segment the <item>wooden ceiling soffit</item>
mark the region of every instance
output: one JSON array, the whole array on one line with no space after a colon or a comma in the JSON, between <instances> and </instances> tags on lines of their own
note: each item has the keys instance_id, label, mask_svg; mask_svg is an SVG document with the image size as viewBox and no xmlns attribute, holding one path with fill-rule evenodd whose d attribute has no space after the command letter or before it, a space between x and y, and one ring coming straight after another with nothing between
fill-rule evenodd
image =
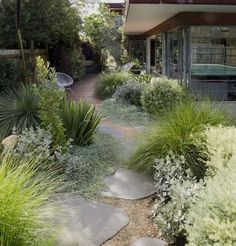
<instances>
[{"instance_id":1,"label":"wooden ceiling soffit","mask_svg":"<svg viewBox=\"0 0 236 246\"><path fill-rule=\"evenodd\" d=\"M221 13L201 12L183 12L174 16L153 28L139 36L140 39L144 39L154 35L160 34L161 33L170 31L176 28L179 28L184 26L197 25L207 25L236 26L236 13Z\"/></svg>"}]
</instances>

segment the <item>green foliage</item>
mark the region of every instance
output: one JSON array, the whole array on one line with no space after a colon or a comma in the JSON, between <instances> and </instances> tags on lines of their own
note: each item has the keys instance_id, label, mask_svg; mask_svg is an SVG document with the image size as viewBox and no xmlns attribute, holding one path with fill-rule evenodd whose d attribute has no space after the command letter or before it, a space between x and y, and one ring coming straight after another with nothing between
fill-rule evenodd
<instances>
[{"instance_id":1,"label":"green foliage","mask_svg":"<svg viewBox=\"0 0 236 246\"><path fill-rule=\"evenodd\" d=\"M107 134L98 133L95 137L94 143L88 146L82 147L76 147L72 153L71 157L65 164L65 171L67 182L71 184L68 189L71 191L76 191L86 197L93 198L97 198L100 194L101 190L105 190L104 183L104 178L109 175L111 175L120 164L117 154L120 148L118 142L111 135Z\"/></svg>"},{"instance_id":2,"label":"green foliage","mask_svg":"<svg viewBox=\"0 0 236 246\"><path fill-rule=\"evenodd\" d=\"M101 120L101 116L95 111L95 107L84 101L75 102L73 101L69 101L65 100L62 106L62 116L63 121L66 131L67 137L72 139L74 144L81 146L83 146L88 145L92 143L100 121Z\"/></svg>"},{"instance_id":3,"label":"green foliage","mask_svg":"<svg viewBox=\"0 0 236 246\"><path fill-rule=\"evenodd\" d=\"M232 246L236 244L236 192L235 188L236 184L236 158L235 149L232 157L229 159L227 164L228 168L221 168L216 175L216 176L208 180L206 186L198 195L198 199L194 205L192 205L189 216L189 225L187 229L189 246L203 246L208 245L219 246L223 245Z\"/></svg>"},{"instance_id":4,"label":"green foliage","mask_svg":"<svg viewBox=\"0 0 236 246\"><path fill-rule=\"evenodd\" d=\"M146 86L143 92L141 99L142 104L145 110L150 113L154 115L157 115L165 113L165 111L170 109L172 107L177 103L184 100L186 96L186 95L183 88L181 87L177 81L168 79L165 77L164 77L156 79L152 79L152 82L147 85Z\"/></svg>"},{"instance_id":5,"label":"green foliage","mask_svg":"<svg viewBox=\"0 0 236 246\"><path fill-rule=\"evenodd\" d=\"M106 60L108 55L109 55L115 58L116 62L121 63L120 58L123 51L123 47L121 47L121 40L122 38L120 30L115 25L115 21L116 15L109 10L105 4L101 4L100 7L99 12L86 16L83 23L83 34L81 37L82 40L91 44L95 52L95 60L97 67L99 71L105 70L107 66Z\"/></svg>"},{"instance_id":6,"label":"green foliage","mask_svg":"<svg viewBox=\"0 0 236 246\"><path fill-rule=\"evenodd\" d=\"M20 74L18 64L16 63L11 62L9 59L0 58L0 89L4 89L5 87L9 87L16 86L19 84L19 80Z\"/></svg>"},{"instance_id":7,"label":"green foliage","mask_svg":"<svg viewBox=\"0 0 236 246\"><path fill-rule=\"evenodd\" d=\"M23 87L6 91L6 93L0 97L0 129L1 137L5 137L11 134L14 127L17 133L18 133L27 128L33 127L34 128L38 126L40 122L40 119L38 113L38 98L33 89L30 87L21 86Z\"/></svg>"},{"instance_id":8,"label":"green foliage","mask_svg":"<svg viewBox=\"0 0 236 246\"><path fill-rule=\"evenodd\" d=\"M58 45L54 47L54 54L53 56L54 60L54 64L56 68L56 70L67 74L70 75L73 79L77 81L83 78L85 74L85 63L84 59L80 45L75 43L74 45L70 47L66 47L65 45L59 44Z\"/></svg>"},{"instance_id":9,"label":"green foliage","mask_svg":"<svg viewBox=\"0 0 236 246\"><path fill-rule=\"evenodd\" d=\"M230 124L230 121L226 111L224 111L209 103L200 103L189 102L180 104L172 109L158 122L149 131L144 134L142 143L140 144L135 153L131 158L128 165L132 168L141 170L148 173L153 173L153 160L156 158L162 158L168 155L169 151L173 151L174 154L184 156L186 160L186 164L199 179L204 176L206 169L206 163L208 156L206 152L206 143L202 134L207 125L216 126L220 124Z\"/></svg>"},{"instance_id":10,"label":"green foliage","mask_svg":"<svg viewBox=\"0 0 236 246\"><path fill-rule=\"evenodd\" d=\"M185 168L185 158L182 156L178 157L171 152L164 158L155 160L155 173L154 175L155 185L158 197L155 202L154 209L154 222L161 234L170 242L175 242L176 238L184 236L185 232L185 228L187 216L189 209L190 205L194 202L196 194L202 188L202 183L197 183L195 178L190 170Z\"/></svg>"},{"instance_id":11,"label":"green foliage","mask_svg":"<svg viewBox=\"0 0 236 246\"><path fill-rule=\"evenodd\" d=\"M138 80L139 83L144 84L149 84L150 83L152 79L152 75L150 74L144 73L142 73L135 79Z\"/></svg>"},{"instance_id":12,"label":"green foliage","mask_svg":"<svg viewBox=\"0 0 236 246\"><path fill-rule=\"evenodd\" d=\"M115 92L118 86L119 86L128 82L131 78L130 74L125 72L114 72L112 73L106 73L101 75L96 85L95 92L96 96L102 99L104 99L108 97L111 97Z\"/></svg>"},{"instance_id":13,"label":"green foliage","mask_svg":"<svg viewBox=\"0 0 236 246\"><path fill-rule=\"evenodd\" d=\"M80 29L80 25L81 21L75 8L71 4L69 0L50 0L46 1L42 0L21 0L21 29L24 40L29 42L34 39L36 45L45 46L46 44L53 45L60 43L70 44L74 42L74 40L78 38L78 33ZM0 2L0 47L7 48L14 48L18 47L15 24L16 16L16 1L11 0L7 1L4 0Z\"/></svg>"},{"instance_id":14,"label":"green foliage","mask_svg":"<svg viewBox=\"0 0 236 246\"><path fill-rule=\"evenodd\" d=\"M46 129L50 128L52 133L53 139L53 144L56 149L59 146L63 146L66 142L65 130L63 124L63 122L60 116L60 108L61 104L64 99L64 91L56 86L56 80L55 69L51 68L48 62L46 64L41 57L37 57L37 85L35 89L39 97L39 116L41 120L41 126Z\"/></svg>"},{"instance_id":15,"label":"green foliage","mask_svg":"<svg viewBox=\"0 0 236 246\"><path fill-rule=\"evenodd\" d=\"M135 81L131 81L126 84L122 85L117 88L115 93L113 96L114 99L130 103L131 104L138 106L141 106L141 96L143 89L143 85L140 83Z\"/></svg>"},{"instance_id":16,"label":"green foliage","mask_svg":"<svg viewBox=\"0 0 236 246\"><path fill-rule=\"evenodd\" d=\"M45 219L39 214L45 202L47 202L49 197L57 190L59 183L52 175L47 173L40 177L36 175L35 162L39 157L32 156L31 158L20 157L18 158L14 158L10 155L6 155L1 158L0 173L0 245L7 245L23 246L32 245L48 245L49 239L52 236L48 225L44 221Z\"/></svg>"},{"instance_id":17,"label":"green foliage","mask_svg":"<svg viewBox=\"0 0 236 246\"><path fill-rule=\"evenodd\" d=\"M117 101L113 99L109 99L104 101L100 110L104 118L111 120L114 122L127 126L127 125L136 126L145 126L150 124L152 120L150 117L150 115L143 111L141 107L139 107L125 103Z\"/></svg>"}]
</instances>

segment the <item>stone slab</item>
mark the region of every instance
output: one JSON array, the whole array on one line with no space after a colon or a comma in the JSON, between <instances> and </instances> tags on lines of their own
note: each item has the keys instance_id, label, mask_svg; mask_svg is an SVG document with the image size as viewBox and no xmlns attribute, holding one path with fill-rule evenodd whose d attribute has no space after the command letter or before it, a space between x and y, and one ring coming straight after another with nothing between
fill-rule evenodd
<instances>
[{"instance_id":1,"label":"stone slab","mask_svg":"<svg viewBox=\"0 0 236 246\"><path fill-rule=\"evenodd\" d=\"M143 237L145 238L141 238L131 244L130 246L168 246L168 244L162 240L148 237Z\"/></svg>"},{"instance_id":2,"label":"stone slab","mask_svg":"<svg viewBox=\"0 0 236 246\"><path fill-rule=\"evenodd\" d=\"M153 182L153 180L145 175L134 171L124 169L120 169L122 170L119 170L113 175L109 177L105 178L105 184L107 185L108 189L107 191L103 192L104 197L105 196L124 199L128 199L133 200L140 199L153 195L155 192L155 188Z\"/></svg>"},{"instance_id":3,"label":"stone slab","mask_svg":"<svg viewBox=\"0 0 236 246\"><path fill-rule=\"evenodd\" d=\"M126 213L122 209L98 202L91 202L86 200L82 197L78 195L78 196L58 198L54 203L54 205L47 211L50 211L48 217L50 222L54 227L58 235L56 245L61 246L65 246L69 245L72 246L76 245L83 246L98 246L105 242L116 234L124 227L129 223L129 219Z\"/></svg>"}]
</instances>

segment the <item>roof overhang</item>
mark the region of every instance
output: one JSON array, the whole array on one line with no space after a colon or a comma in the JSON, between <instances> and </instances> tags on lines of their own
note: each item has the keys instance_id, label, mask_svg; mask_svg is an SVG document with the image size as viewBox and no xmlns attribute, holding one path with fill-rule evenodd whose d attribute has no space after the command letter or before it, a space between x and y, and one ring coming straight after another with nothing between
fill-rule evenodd
<instances>
[{"instance_id":1,"label":"roof overhang","mask_svg":"<svg viewBox=\"0 0 236 246\"><path fill-rule=\"evenodd\" d=\"M125 31L126 35L138 35L146 37L156 34L161 31L165 31L163 28L170 29L169 25L171 24L170 20L179 14L181 15L173 20L185 17L185 20L188 18L187 13L191 13L191 17L192 25L200 25L201 23L207 25L220 25L219 19L224 18L224 23L221 25L235 25L236 23L233 19L236 19L236 0L145 0L130 0L126 2L126 16ZM158 27L162 25L162 30ZM201 21L198 21L200 16ZM186 12L185 16L183 14Z\"/></svg>"}]
</instances>

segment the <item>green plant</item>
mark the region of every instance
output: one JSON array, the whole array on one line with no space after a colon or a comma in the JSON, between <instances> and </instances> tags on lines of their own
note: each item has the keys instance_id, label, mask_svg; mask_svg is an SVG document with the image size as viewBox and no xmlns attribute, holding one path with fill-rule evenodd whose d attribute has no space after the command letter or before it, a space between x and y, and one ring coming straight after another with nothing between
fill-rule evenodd
<instances>
[{"instance_id":1,"label":"green plant","mask_svg":"<svg viewBox=\"0 0 236 246\"><path fill-rule=\"evenodd\" d=\"M117 64L121 64L121 60L123 51L123 47L121 43L122 38L122 34L121 29L115 25L117 16L114 12L110 11L106 4L101 4L97 12L86 16L83 21L83 34L80 38L85 42L90 44L94 51L94 57L95 65L98 71L104 71L108 67L110 62Z\"/></svg>"},{"instance_id":2,"label":"green plant","mask_svg":"<svg viewBox=\"0 0 236 246\"><path fill-rule=\"evenodd\" d=\"M143 89L143 85L138 82L134 81L131 81L126 84L122 85L117 88L115 93L113 96L113 98L117 100L124 101L137 106L141 106L141 96Z\"/></svg>"},{"instance_id":3,"label":"green plant","mask_svg":"<svg viewBox=\"0 0 236 246\"><path fill-rule=\"evenodd\" d=\"M95 107L89 104L88 102L82 101L77 102L65 100L62 106L61 116L65 127L67 136L72 139L74 144L81 146L90 145L93 141L93 139L98 127L98 125L101 119L101 116L95 111Z\"/></svg>"},{"instance_id":4,"label":"green plant","mask_svg":"<svg viewBox=\"0 0 236 246\"><path fill-rule=\"evenodd\" d=\"M78 33L81 28L81 20L75 7L71 5L70 1L66 0L49 0L46 2L42 0L36 1L21 1L21 29L22 35L26 43L34 40L36 46L42 47L46 44L50 45L50 49L56 44L70 44L78 39ZM16 12L16 2L12 1L1 1L0 8L0 48L18 48L16 33L15 22L17 13Z\"/></svg>"},{"instance_id":5,"label":"green plant","mask_svg":"<svg viewBox=\"0 0 236 246\"><path fill-rule=\"evenodd\" d=\"M0 127L1 137L5 137L11 134L14 127L17 133L18 133L27 128L33 127L34 128L40 125L40 119L38 113L38 98L31 87L22 86L17 89L7 90L4 95L0 96Z\"/></svg>"},{"instance_id":6,"label":"green plant","mask_svg":"<svg viewBox=\"0 0 236 246\"><path fill-rule=\"evenodd\" d=\"M50 67L49 61L45 63L41 57L37 57L37 84L35 87L35 91L39 98L39 116L41 120L41 126L46 129L50 128L53 138L53 144L56 149L59 146L63 146L66 142L65 130L63 124L62 120L60 116L60 109L61 103L64 99L65 95L64 91L56 86L56 80L55 69Z\"/></svg>"},{"instance_id":7,"label":"green plant","mask_svg":"<svg viewBox=\"0 0 236 246\"><path fill-rule=\"evenodd\" d=\"M95 92L96 96L102 99L104 99L108 97L111 97L115 92L118 86L119 86L128 82L130 79L131 78L129 73L125 72L114 72L112 73L106 73L101 75L99 80L96 85Z\"/></svg>"},{"instance_id":8,"label":"green plant","mask_svg":"<svg viewBox=\"0 0 236 246\"><path fill-rule=\"evenodd\" d=\"M52 235L48 224L44 222L45 218L42 217L40 212L44 205L44 204L58 188L59 184L58 180L53 177L53 174L46 173L42 176L36 176L37 169L35 166L35 160L39 160L40 157L31 156L31 158L20 157L16 158L8 154L1 157L0 172L0 245L11 245L20 246L35 245L33 246L45 245Z\"/></svg>"},{"instance_id":9,"label":"green plant","mask_svg":"<svg viewBox=\"0 0 236 246\"><path fill-rule=\"evenodd\" d=\"M139 83L144 84L149 84L150 83L152 79L152 75L150 74L145 73L141 73L136 79Z\"/></svg>"},{"instance_id":10,"label":"green plant","mask_svg":"<svg viewBox=\"0 0 236 246\"><path fill-rule=\"evenodd\" d=\"M208 158L206 151L206 144L203 132L207 125L216 126L222 124L226 125L231 123L227 113L227 112L220 109L210 103L197 103L191 102L182 103L173 108L164 116L147 132L145 132L142 142L130 160L129 165L131 168L138 169L148 173L153 173L153 160L156 158L162 158L168 155L169 151L173 151L174 154L184 156L186 160L186 167L190 168L195 175L199 178L203 177L205 175L206 167L206 162Z\"/></svg>"},{"instance_id":11,"label":"green plant","mask_svg":"<svg viewBox=\"0 0 236 246\"><path fill-rule=\"evenodd\" d=\"M3 89L7 87L10 87L19 85L20 75L18 64L10 61L10 60L5 58L1 58L0 61L0 89Z\"/></svg>"},{"instance_id":12,"label":"green plant","mask_svg":"<svg viewBox=\"0 0 236 246\"><path fill-rule=\"evenodd\" d=\"M150 113L157 116L164 113L172 107L177 103L184 100L186 96L186 95L184 90L178 82L178 81L167 79L166 77L158 78L154 79L152 79L151 83L147 84L145 88L141 97L141 102L145 110Z\"/></svg>"},{"instance_id":13,"label":"green plant","mask_svg":"<svg viewBox=\"0 0 236 246\"><path fill-rule=\"evenodd\" d=\"M198 194L198 198L195 204L192 205L190 211L188 219L189 225L186 227L188 236L188 246L201 246L210 245L217 246L226 245L232 246L236 244L236 191L234 187L236 186L236 155L234 150L233 156L228 161L227 168L221 167L213 178L207 180L207 186Z\"/></svg>"}]
</instances>

